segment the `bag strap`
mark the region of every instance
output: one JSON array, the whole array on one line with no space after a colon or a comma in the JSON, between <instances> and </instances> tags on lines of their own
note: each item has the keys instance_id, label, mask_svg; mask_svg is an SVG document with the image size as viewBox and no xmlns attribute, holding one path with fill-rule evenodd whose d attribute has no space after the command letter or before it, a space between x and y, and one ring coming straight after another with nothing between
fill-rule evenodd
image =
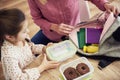
<instances>
[{"instance_id":1,"label":"bag strap","mask_svg":"<svg viewBox=\"0 0 120 80\"><path fill-rule=\"evenodd\" d=\"M98 66L99 69L101 70L109 65L113 62L116 61L116 58L106 58L108 59L103 59L99 61Z\"/></svg>"},{"instance_id":2,"label":"bag strap","mask_svg":"<svg viewBox=\"0 0 120 80\"><path fill-rule=\"evenodd\" d=\"M109 65L113 62L119 60L120 60L120 58L118 57L110 57L102 55L92 55L92 56L80 54L79 53L78 51L76 54L81 57L82 56L93 59L98 60L99 60L98 64L98 68L101 70Z\"/></svg>"}]
</instances>

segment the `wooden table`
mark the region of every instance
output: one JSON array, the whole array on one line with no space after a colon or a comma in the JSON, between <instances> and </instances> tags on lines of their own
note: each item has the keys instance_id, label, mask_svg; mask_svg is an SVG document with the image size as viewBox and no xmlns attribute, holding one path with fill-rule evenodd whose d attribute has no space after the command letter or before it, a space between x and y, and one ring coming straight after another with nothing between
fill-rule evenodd
<instances>
[{"instance_id":1,"label":"wooden table","mask_svg":"<svg viewBox=\"0 0 120 80\"><path fill-rule=\"evenodd\" d=\"M93 75L92 80L120 80L120 61L116 61L111 64L105 68L101 70L99 69L98 68L98 60L90 59L88 57L88 59L93 66L94 67L94 71ZM42 75L40 77L39 80L62 80L60 79L61 73L60 75L59 69L60 65L58 68L54 69L47 70L40 74ZM29 68L35 67L39 65L40 65L41 61L43 57L44 56L38 56L36 60L34 61L28 66L26 67ZM65 64L65 63L69 62L78 58L80 58L80 56L76 55L71 58L61 63L61 65Z\"/></svg>"}]
</instances>

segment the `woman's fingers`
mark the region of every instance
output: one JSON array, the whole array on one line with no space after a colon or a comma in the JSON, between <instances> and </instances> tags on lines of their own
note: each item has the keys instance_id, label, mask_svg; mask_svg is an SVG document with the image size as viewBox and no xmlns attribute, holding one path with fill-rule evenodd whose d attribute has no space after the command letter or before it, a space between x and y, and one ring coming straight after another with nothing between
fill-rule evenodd
<instances>
[{"instance_id":1,"label":"woman's fingers","mask_svg":"<svg viewBox=\"0 0 120 80\"><path fill-rule=\"evenodd\" d=\"M105 3L104 6L105 7L107 12L113 12L115 16L116 16L120 13L119 8L117 5L113 5L109 3Z\"/></svg>"},{"instance_id":2,"label":"woman's fingers","mask_svg":"<svg viewBox=\"0 0 120 80\"><path fill-rule=\"evenodd\" d=\"M118 16L120 13L119 9L117 8L115 12L116 15Z\"/></svg>"},{"instance_id":3,"label":"woman's fingers","mask_svg":"<svg viewBox=\"0 0 120 80\"><path fill-rule=\"evenodd\" d=\"M64 35L69 35L74 28L73 26L68 25L64 24L60 24L59 29L60 33Z\"/></svg>"},{"instance_id":4,"label":"woman's fingers","mask_svg":"<svg viewBox=\"0 0 120 80\"><path fill-rule=\"evenodd\" d=\"M74 28L75 27L65 24L62 23L62 24L59 25L62 26L64 29L69 30L73 30Z\"/></svg>"}]
</instances>

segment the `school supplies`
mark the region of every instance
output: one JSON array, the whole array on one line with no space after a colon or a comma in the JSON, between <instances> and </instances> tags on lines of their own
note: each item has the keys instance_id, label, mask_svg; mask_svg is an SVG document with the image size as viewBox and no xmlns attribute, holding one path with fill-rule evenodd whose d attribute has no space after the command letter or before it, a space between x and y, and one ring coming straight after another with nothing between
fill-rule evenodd
<instances>
[{"instance_id":1,"label":"school supplies","mask_svg":"<svg viewBox=\"0 0 120 80\"><path fill-rule=\"evenodd\" d=\"M85 28L81 28L79 32L77 32L78 40L79 48L84 48L82 47L86 44L85 41Z\"/></svg>"},{"instance_id":2,"label":"school supplies","mask_svg":"<svg viewBox=\"0 0 120 80\"><path fill-rule=\"evenodd\" d=\"M84 48L82 47L88 44L99 44L100 36L102 32L102 28L79 28L81 29L77 32L78 44L80 49Z\"/></svg>"},{"instance_id":3,"label":"school supplies","mask_svg":"<svg viewBox=\"0 0 120 80\"><path fill-rule=\"evenodd\" d=\"M101 35L103 29L102 28L98 29L94 28L87 28L85 29L86 35L86 43L95 44L95 43L98 44L100 39L100 35Z\"/></svg>"}]
</instances>

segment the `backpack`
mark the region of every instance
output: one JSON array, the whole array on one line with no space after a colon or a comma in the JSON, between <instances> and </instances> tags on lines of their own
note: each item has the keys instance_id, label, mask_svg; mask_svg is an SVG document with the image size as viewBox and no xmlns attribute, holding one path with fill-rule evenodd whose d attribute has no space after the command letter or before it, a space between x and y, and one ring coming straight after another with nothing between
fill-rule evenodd
<instances>
[{"instance_id":1,"label":"backpack","mask_svg":"<svg viewBox=\"0 0 120 80\"><path fill-rule=\"evenodd\" d=\"M99 68L103 67L102 68L106 66L117 59L120 59L120 36L119 38L120 32L120 14L116 17L114 17L113 13L108 14L108 13L105 12L99 15L96 16L98 17L93 16L96 18L93 18L88 21L83 22L78 24L75 29L75 31L74 29L70 35L69 34L69 39L75 44L78 49L78 52L77 53L84 56L89 57L95 58L99 58L101 59L99 63L99 66L102 66ZM90 54L90 53L85 52L81 49L78 48L78 40L76 36L77 36L77 33L80 28L86 28L90 27L91 24L93 28L95 25L95 28L103 28L102 32L100 36L99 43L99 48L97 52L93 53Z\"/></svg>"}]
</instances>

